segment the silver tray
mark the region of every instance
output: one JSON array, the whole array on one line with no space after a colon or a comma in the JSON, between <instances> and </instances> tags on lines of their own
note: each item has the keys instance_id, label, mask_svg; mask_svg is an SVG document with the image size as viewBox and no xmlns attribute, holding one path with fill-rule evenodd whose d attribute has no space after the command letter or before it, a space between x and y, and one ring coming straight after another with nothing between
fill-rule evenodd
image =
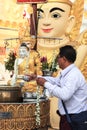
<instances>
[{"instance_id":1,"label":"silver tray","mask_svg":"<svg viewBox=\"0 0 87 130\"><path fill-rule=\"evenodd\" d=\"M36 103L37 101L37 99L35 98L25 98L24 97L23 102L32 102ZM43 101L47 100L47 98L40 98L39 100L40 102Z\"/></svg>"}]
</instances>

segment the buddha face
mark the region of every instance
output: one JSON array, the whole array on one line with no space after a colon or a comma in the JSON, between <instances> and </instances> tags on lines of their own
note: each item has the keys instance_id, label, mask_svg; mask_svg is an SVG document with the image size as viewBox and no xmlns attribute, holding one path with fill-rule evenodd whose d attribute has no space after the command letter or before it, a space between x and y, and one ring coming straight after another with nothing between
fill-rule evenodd
<instances>
[{"instance_id":1,"label":"buddha face","mask_svg":"<svg viewBox=\"0 0 87 130\"><path fill-rule=\"evenodd\" d=\"M38 5L38 14L39 18L38 23L38 36L43 37L60 37L64 35L67 30L70 26L71 25L69 25L71 21L70 12L71 7L67 4L55 2L49 3L49 2L47 3L42 5Z\"/></svg>"},{"instance_id":2,"label":"buddha face","mask_svg":"<svg viewBox=\"0 0 87 130\"><path fill-rule=\"evenodd\" d=\"M28 56L28 51L26 47L22 46L19 48L19 54L20 58L24 58L24 57Z\"/></svg>"}]
</instances>

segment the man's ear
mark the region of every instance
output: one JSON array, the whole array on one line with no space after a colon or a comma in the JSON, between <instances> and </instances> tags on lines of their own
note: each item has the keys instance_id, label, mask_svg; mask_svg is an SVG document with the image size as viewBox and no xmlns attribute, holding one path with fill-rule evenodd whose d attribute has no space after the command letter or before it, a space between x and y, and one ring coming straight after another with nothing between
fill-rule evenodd
<instances>
[{"instance_id":1,"label":"man's ear","mask_svg":"<svg viewBox=\"0 0 87 130\"><path fill-rule=\"evenodd\" d=\"M64 55L63 58L66 62L67 60L65 56Z\"/></svg>"},{"instance_id":2,"label":"man's ear","mask_svg":"<svg viewBox=\"0 0 87 130\"><path fill-rule=\"evenodd\" d=\"M75 24L75 15L74 17L73 15L69 17L68 20L68 25L66 29L66 34L69 34L74 26Z\"/></svg>"}]
</instances>

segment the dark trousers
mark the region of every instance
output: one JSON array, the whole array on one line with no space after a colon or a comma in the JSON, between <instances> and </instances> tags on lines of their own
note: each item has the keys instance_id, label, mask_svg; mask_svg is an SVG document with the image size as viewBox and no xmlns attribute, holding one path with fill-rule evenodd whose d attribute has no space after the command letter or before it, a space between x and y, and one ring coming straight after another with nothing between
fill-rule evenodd
<instances>
[{"instance_id":1,"label":"dark trousers","mask_svg":"<svg viewBox=\"0 0 87 130\"><path fill-rule=\"evenodd\" d=\"M61 116L63 115L60 115L58 110L57 109L57 113L60 117L59 130L72 130L68 122L67 123L67 119L65 115Z\"/></svg>"}]
</instances>

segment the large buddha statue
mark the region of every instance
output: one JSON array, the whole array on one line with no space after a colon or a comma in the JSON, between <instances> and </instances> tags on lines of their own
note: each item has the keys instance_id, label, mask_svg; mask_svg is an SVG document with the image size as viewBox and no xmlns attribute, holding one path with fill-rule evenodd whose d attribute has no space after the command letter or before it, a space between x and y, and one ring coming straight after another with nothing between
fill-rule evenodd
<instances>
[{"instance_id":1,"label":"large buddha statue","mask_svg":"<svg viewBox=\"0 0 87 130\"><path fill-rule=\"evenodd\" d=\"M87 48L86 41L83 43L79 36L80 36L80 29L82 22L83 11L84 5L84 1L82 0L78 1L80 0L48 0L48 2L43 4L38 4L38 32L37 49L41 56L45 56L44 55L48 57L49 61L52 59L54 53L58 53L59 48L64 45L69 44L70 44L76 47L77 49L77 56L76 65L81 69L87 79L86 69L85 71L86 65L86 63L84 63L84 60L87 54ZM82 37L83 39L83 34Z\"/></svg>"}]
</instances>

